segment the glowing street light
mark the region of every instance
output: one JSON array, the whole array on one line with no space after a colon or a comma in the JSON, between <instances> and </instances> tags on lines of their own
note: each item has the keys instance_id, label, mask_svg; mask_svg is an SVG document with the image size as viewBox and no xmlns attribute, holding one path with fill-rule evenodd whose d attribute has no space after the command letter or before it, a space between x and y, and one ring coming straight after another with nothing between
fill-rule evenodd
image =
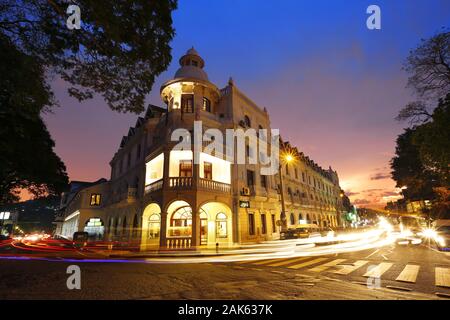
<instances>
[{"instance_id":1,"label":"glowing street light","mask_svg":"<svg viewBox=\"0 0 450 320\"><path fill-rule=\"evenodd\" d=\"M282 172L282 164L284 163L286 164L293 163L297 158L294 152L294 150L289 147L286 149L284 149L282 153L280 153L279 169L280 183L280 191L281 197L282 211L280 217L282 222L281 231L286 231L287 227L286 210L285 206L284 193L283 183Z\"/></svg>"}]
</instances>

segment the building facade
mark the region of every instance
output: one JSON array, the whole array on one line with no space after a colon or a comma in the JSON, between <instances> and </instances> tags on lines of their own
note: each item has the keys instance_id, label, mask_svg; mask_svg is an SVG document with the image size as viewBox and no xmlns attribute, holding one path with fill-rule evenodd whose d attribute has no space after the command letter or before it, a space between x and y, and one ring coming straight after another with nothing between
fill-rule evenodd
<instances>
[{"instance_id":1,"label":"building facade","mask_svg":"<svg viewBox=\"0 0 450 320\"><path fill-rule=\"evenodd\" d=\"M296 162L283 166L281 172L269 175L261 175L261 170L267 163L247 161L243 164L237 164L237 152L230 159L224 156L230 148L223 142L219 142L209 132L226 134L229 129L247 131L254 128L257 133L256 139L268 142L272 141L270 119L267 110L258 106L235 86L231 78L225 88L220 89L210 82L204 70L204 61L192 47L179 61L180 66L173 79L165 83L160 90L162 101L166 104L166 108L150 105L143 117L139 117L134 125L122 139L120 146L110 162L111 176L109 181L101 180L95 183L82 186L64 195L59 220L59 234L70 238L74 231L87 231L97 238L137 243L142 250L165 248L171 249L199 247L231 246L237 244L279 239L281 227L280 173L283 180L287 227L294 227L299 224L314 223L321 227L338 227L342 206L338 176L332 169L323 169L302 153L297 151ZM201 121L201 135L223 146L223 150L208 151L208 143L203 142L200 148L194 147L196 125ZM245 159L264 157L263 153L251 143L251 139L244 139ZM192 147L178 148L180 141L186 142ZM281 148L290 146L288 142L281 142ZM239 143L233 139L233 147L239 148Z\"/></svg>"}]
</instances>

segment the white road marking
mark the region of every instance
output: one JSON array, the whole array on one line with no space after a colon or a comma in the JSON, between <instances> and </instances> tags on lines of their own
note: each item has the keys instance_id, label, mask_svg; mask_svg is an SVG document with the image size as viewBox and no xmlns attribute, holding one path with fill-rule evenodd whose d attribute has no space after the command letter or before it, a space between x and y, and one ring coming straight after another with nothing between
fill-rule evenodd
<instances>
[{"instance_id":1,"label":"white road marking","mask_svg":"<svg viewBox=\"0 0 450 320\"><path fill-rule=\"evenodd\" d=\"M310 270L310 271L317 272L321 272L328 269L329 268L335 266L344 261L346 261L346 259L336 259L334 260L329 262L315 267L311 269Z\"/></svg>"},{"instance_id":2,"label":"white road marking","mask_svg":"<svg viewBox=\"0 0 450 320\"><path fill-rule=\"evenodd\" d=\"M250 262L250 264L257 265L262 265L271 263L277 261L279 261L279 259L272 259L268 260L262 260L254 262L255 261Z\"/></svg>"},{"instance_id":3,"label":"white road marking","mask_svg":"<svg viewBox=\"0 0 450 320\"><path fill-rule=\"evenodd\" d=\"M367 259L376 253L379 252L380 249L376 249L375 251L370 254L366 257L364 258Z\"/></svg>"},{"instance_id":4,"label":"white road marking","mask_svg":"<svg viewBox=\"0 0 450 320\"><path fill-rule=\"evenodd\" d=\"M284 259L280 261L266 265L267 266L272 267L276 267L286 265L293 263L298 262L305 260L306 260L311 257L296 257L298 258L294 258Z\"/></svg>"},{"instance_id":5,"label":"white road marking","mask_svg":"<svg viewBox=\"0 0 450 320\"><path fill-rule=\"evenodd\" d=\"M319 263L325 260L327 260L327 258L318 258L313 260L312 260L302 263L290 266L287 267L293 269L298 269L304 267Z\"/></svg>"},{"instance_id":6,"label":"white road marking","mask_svg":"<svg viewBox=\"0 0 450 320\"><path fill-rule=\"evenodd\" d=\"M450 268L435 267L435 285L437 286L446 287L450 287Z\"/></svg>"},{"instance_id":7,"label":"white road marking","mask_svg":"<svg viewBox=\"0 0 450 320\"><path fill-rule=\"evenodd\" d=\"M408 263L398 277L397 276L396 281L407 282L411 283L415 283L417 278L418 273L420 268L420 266L416 265L409 265Z\"/></svg>"},{"instance_id":8,"label":"white road marking","mask_svg":"<svg viewBox=\"0 0 450 320\"><path fill-rule=\"evenodd\" d=\"M381 263L367 272L363 275L365 277L380 278L388 269L392 267L393 264L391 263L383 263L385 262Z\"/></svg>"},{"instance_id":9,"label":"white road marking","mask_svg":"<svg viewBox=\"0 0 450 320\"><path fill-rule=\"evenodd\" d=\"M368 263L368 261L366 260L358 260L352 265L346 265L342 268L339 270L334 271L334 273L343 275L347 275L352 272L358 269Z\"/></svg>"}]
</instances>

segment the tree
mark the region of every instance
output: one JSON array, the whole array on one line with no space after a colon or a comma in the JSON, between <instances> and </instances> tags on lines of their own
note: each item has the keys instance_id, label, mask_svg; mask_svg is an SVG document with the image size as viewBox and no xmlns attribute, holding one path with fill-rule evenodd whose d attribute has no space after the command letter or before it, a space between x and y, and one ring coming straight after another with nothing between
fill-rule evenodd
<instances>
[{"instance_id":1,"label":"tree","mask_svg":"<svg viewBox=\"0 0 450 320\"><path fill-rule=\"evenodd\" d=\"M177 6L176 0L135 0L107 1L87 0L69 1L81 8L81 30L71 30L66 27L68 0L1 0L0 6L0 204L18 200L19 189L26 188L36 196L59 193L64 188L68 181L65 166L54 151L54 143L41 117L41 113L51 111L57 104L48 82L51 76L58 75L70 84L69 93L80 101L94 97L94 93L102 95L112 111L141 113L144 109L145 97L150 91L156 76L166 69L171 60L170 43L174 35L171 13Z\"/></svg>"},{"instance_id":2,"label":"tree","mask_svg":"<svg viewBox=\"0 0 450 320\"><path fill-rule=\"evenodd\" d=\"M426 40L422 39L421 44L415 49L411 51L404 64L403 69L410 74L407 86L411 88L418 97L419 101L411 102L406 105L400 112L396 119L400 121L409 120L411 125L418 124L428 121L432 115L428 110L429 106L429 102L435 103L440 98L444 97L450 90L450 32L445 30Z\"/></svg>"},{"instance_id":3,"label":"tree","mask_svg":"<svg viewBox=\"0 0 450 320\"><path fill-rule=\"evenodd\" d=\"M433 200L433 214L437 215L439 210L449 207L445 202L442 190L448 190L450 183L449 171L450 155L450 32L444 31L421 43L415 50L411 51L405 63L404 68L409 73L408 86L414 90L420 100L409 103L402 109L396 119L400 120L409 120L411 128L405 129L405 133L398 136L395 156L391 161L392 176L398 187L407 186L402 192L406 200ZM430 109L436 101L440 101L431 113Z\"/></svg>"},{"instance_id":4,"label":"tree","mask_svg":"<svg viewBox=\"0 0 450 320\"><path fill-rule=\"evenodd\" d=\"M175 34L172 25L171 13L177 6L176 0L160 0L156 1L140 0L105 1L91 0L79 0L70 2L79 6L81 11L81 30L67 28L66 21L70 15L65 13L69 3L65 0L3 0L0 5L0 33L9 39L19 51L28 55L50 71L59 75L70 84L69 93L81 101L93 97L94 93L101 94L112 110L123 112L131 111L138 113L144 111L145 97L151 90L155 77L167 68L171 60L171 49L169 44Z\"/></svg>"},{"instance_id":5,"label":"tree","mask_svg":"<svg viewBox=\"0 0 450 320\"><path fill-rule=\"evenodd\" d=\"M53 96L49 88L43 80L44 76L43 67L32 58L18 51L9 40L0 34L0 75L0 143L0 205L19 200L19 189L27 189L36 196L40 196L48 194L56 194L62 191L67 184L67 176L64 165L58 156L53 151L54 144L40 116L41 110L53 103Z\"/></svg>"},{"instance_id":6,"label":"tree","mask_svg":"<svg viewBox=\"0 0 450 320\"><path fill-rule=\"evenodd\" d=\"M446 95L450 90L450 32L444 31L426 40L422 39L422 43L415 50L411 51L403 68L411 75L408 80L408 86L412 88L420 97L427 98L439 98Z\"/></svg>"},{"instance_id":7,"label":"tree","mask_svg":"<svg viewBox=\"0 0 450 320\"><path fill-rule=\"evenodd\" d=\"M450 176L449 172L450 156L450 92L445 98L440 100L438 107L434 110L430 121L416 128L413 135L413 143L417 147L422 164L427 171L433 172L441 186L450 186Z\"/></svg>"},{"instance_id":8,"label":"tree","mask_svg":"<svg viewBox=\"0 0 450 320\"><path fill-rule=\"evenodd\" d=\"M395 155L390 162L392 178L396 181L396 186L399 188L403 188L402 192L405 198L410 200L429 199L434 198L433 190L432 187L437 186L436 179L433 173L426 169L422 163L418 147L413 142L414 129L405 129L404 133L397 137Z\"/></svg>"}]
</instances>

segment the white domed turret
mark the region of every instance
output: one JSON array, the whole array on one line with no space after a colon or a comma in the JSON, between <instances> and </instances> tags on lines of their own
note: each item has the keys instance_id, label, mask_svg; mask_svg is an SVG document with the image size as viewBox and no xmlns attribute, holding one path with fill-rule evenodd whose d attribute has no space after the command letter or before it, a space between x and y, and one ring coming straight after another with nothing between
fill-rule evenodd
<instances>
[{"instance_id":1,"label":"white domed turret","mask_svg":"<svg viewBox=\"0 0 450 320\"><path fill-rule=\"evenodd\" d=\"M213 105L219 100L220 92L216 86L210 82L206 73L203 69L205 63L203 59L192 46L179 60L180 67L176 72L174 78L163 84L160 91L162 100L167 103L169 111L183 109L183 113L194 113L194 111L205 110L213 113Z\"/></svg>"},{"instance_id":2,"label":"white domed turret","mask_svg":"<svg viewBox=\"0 0 450 320\"><path fill-rule=\"evenodd\" d=\"M186 54L181 57L179 61L181 67L177 71L175 74L175 79L180 78L190 78L197 79L205 81L208 81L208 77L206 73L203 69L204 65L204 61L199 55L197 51L193 47L187 51Z\"/></svg>"}]
</instances>

